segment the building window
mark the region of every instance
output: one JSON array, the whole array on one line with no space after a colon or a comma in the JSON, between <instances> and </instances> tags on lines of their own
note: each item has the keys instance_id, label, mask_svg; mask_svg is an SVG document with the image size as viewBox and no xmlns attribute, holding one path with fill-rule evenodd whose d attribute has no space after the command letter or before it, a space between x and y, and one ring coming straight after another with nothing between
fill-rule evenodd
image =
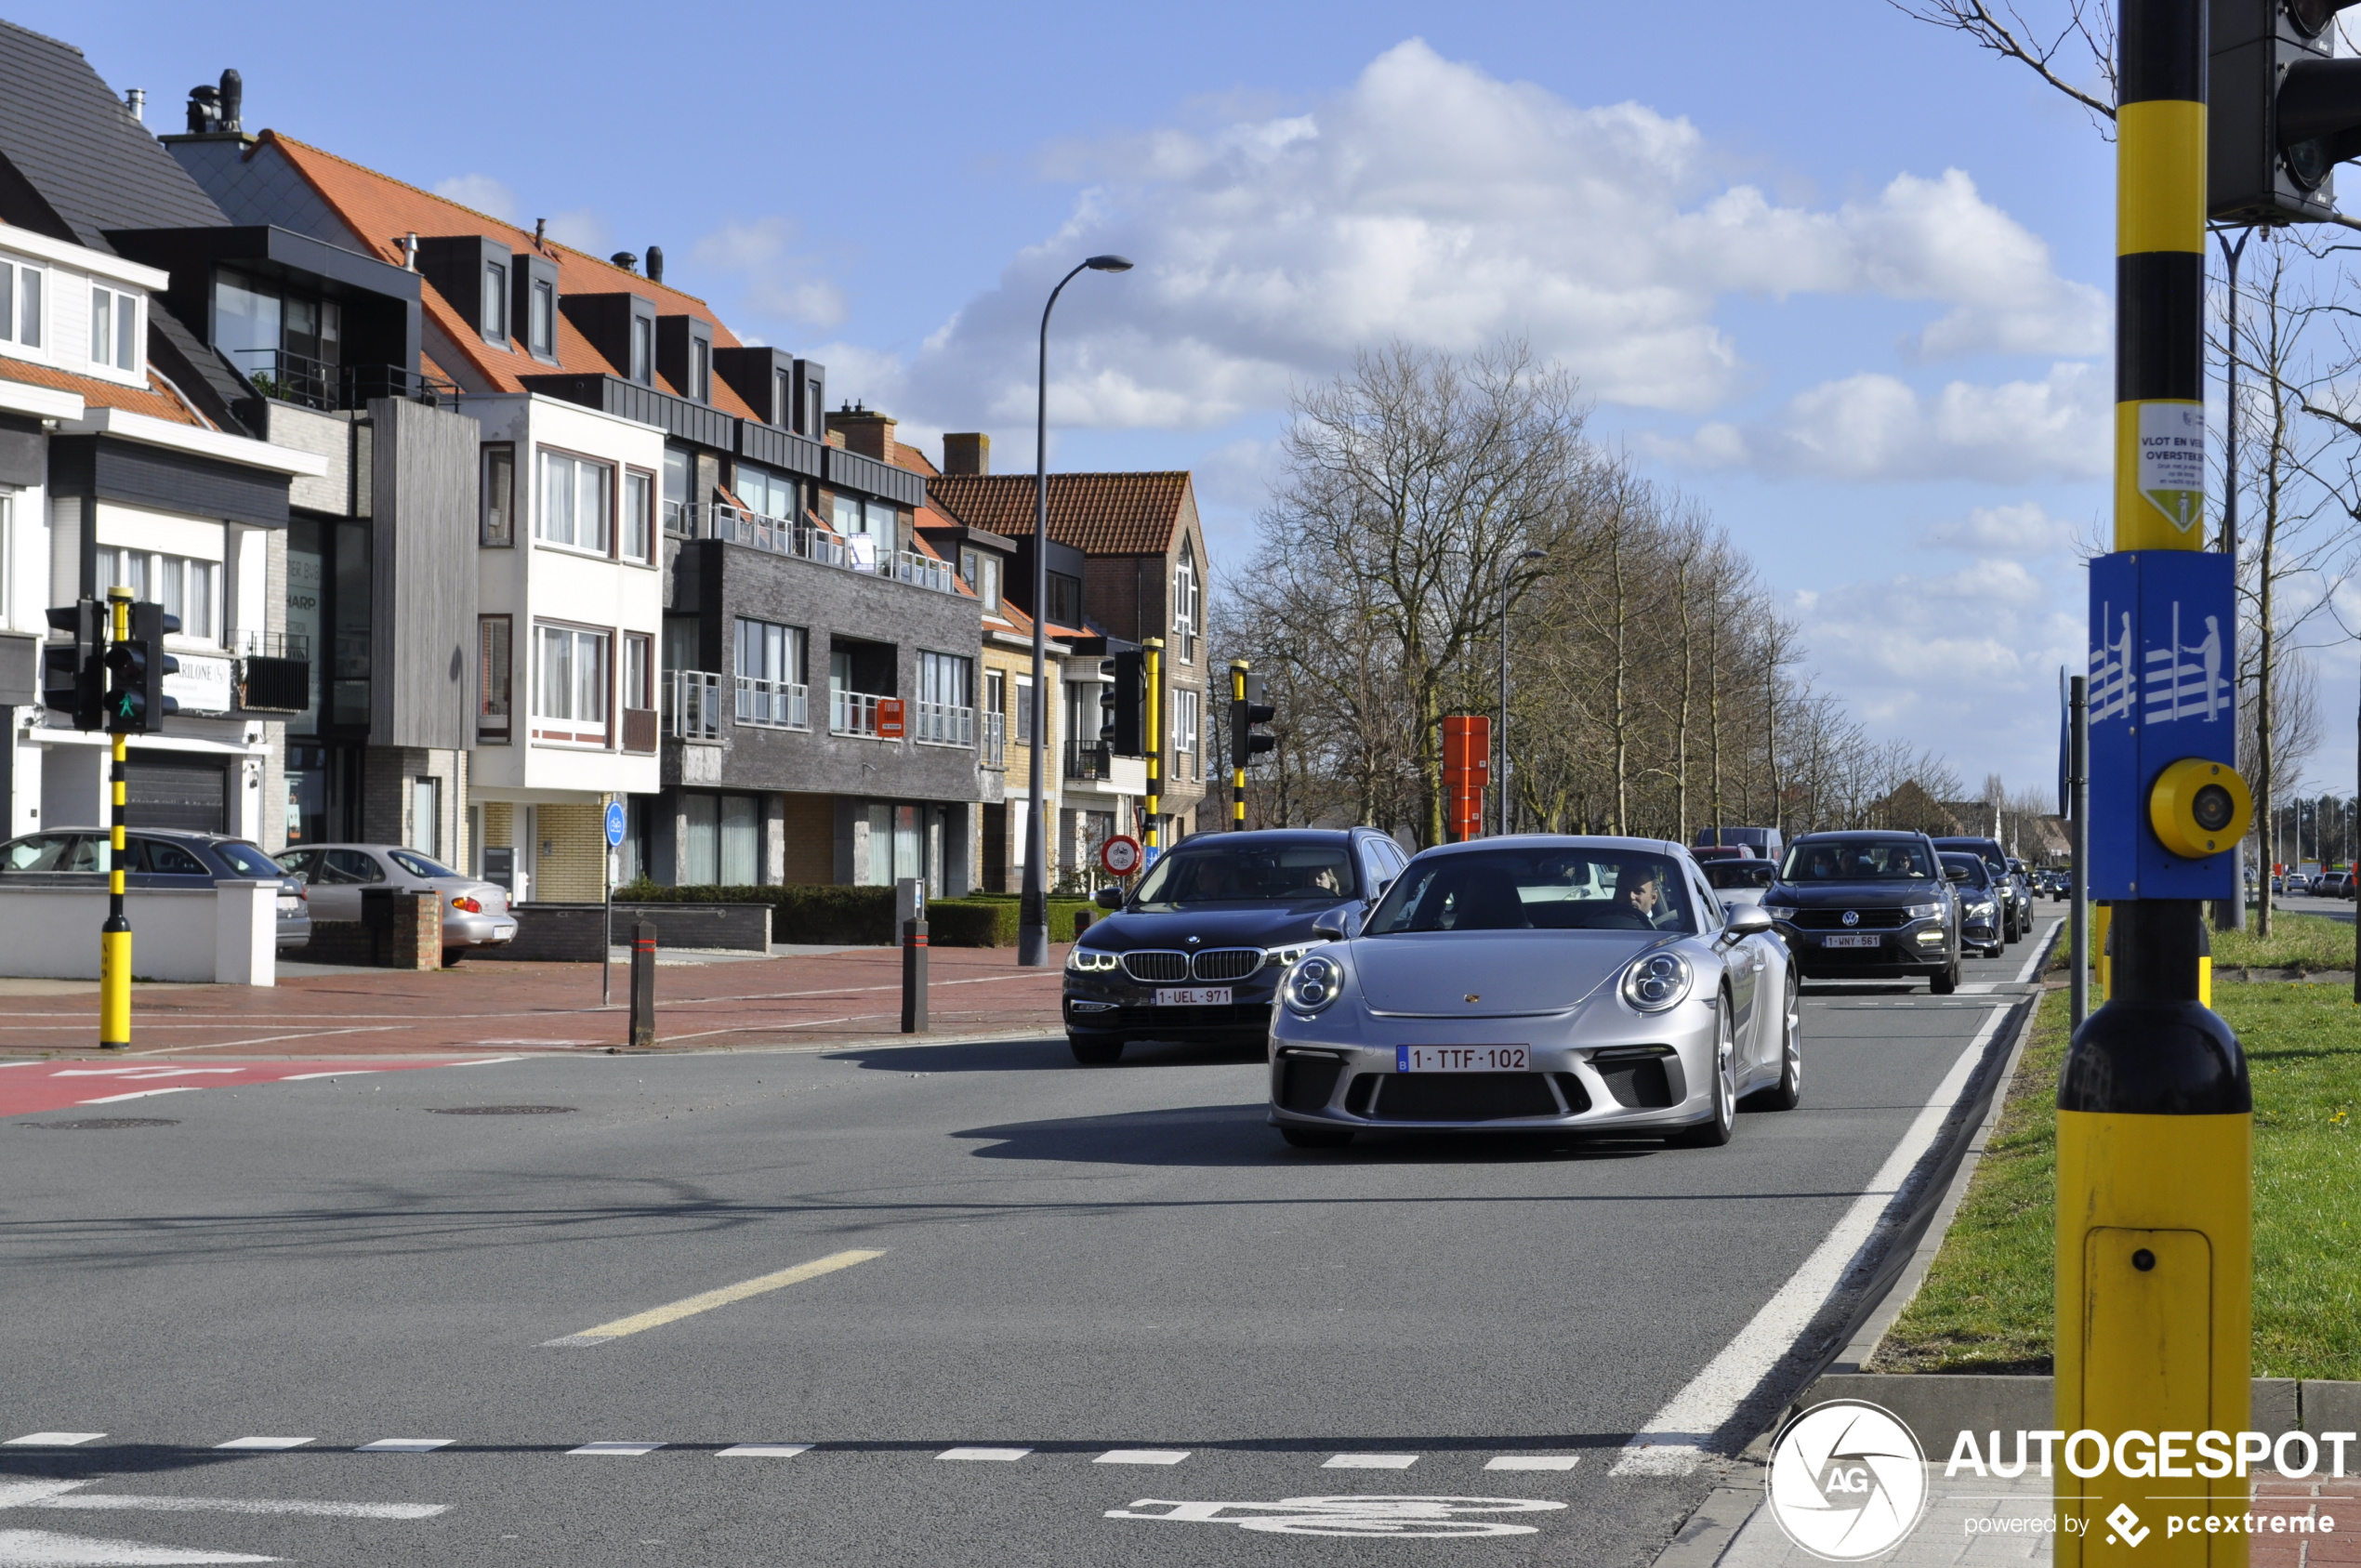
<instances>
[{"instance_id":1,"label":"building window","mask_svg":"<svg viewBox=\"0 0 2361 1568\"><path fill-rule=\"evenodd\" d=\"M179 638L206 642L218 641L221 625L219 600L221 568L218 562L103 547L97 551L100 592L116 586L129 589L135 600L156 602L180 621Z\"/></svg>"},{"instance_id":2,"label":"building window","mask_svg":"<svg viewBox=\"0 0 2361 1568\"><path fill-rule=\"evenodd\" d=\"M694 535L694 515L692 508L691 457L687 453L667 446L663 458L662 481L662 521L665 531L684 535Z\"/></svg>"},{"instance_id":3,"label":"building window","mask_svg":"<svg viewBox=\"0 0 2361 1568\"><path fill-rule=\"evenodd\" d=\"M540 455L537 538L565 547L602 555L610 553L613 468L610 465L544 449Z\"/></svg>"},{"instance_id":4,"label":"building window","mask_svg":"<svg viewBox=\"0 0 2361 1568\"><path fill-rule=\"evenodd\" d=\"M627 469L624 473L621 554L627 560L646 562L653 560L655 474L645 470Z\"/></svg>"},{"instance_id":5,"label":"building window","mask_svg":"<svg viewBox=\"0 0 2361 1568\"><path fill-rule=\"evenodd\" d=\"M1061 626L1078 628L1082 626L1082 586L1079 579L1062 573L1051 572L1048 573L1049 619Z\"/></svg>"},{"instance_id":6,"label":"building window","mask_svg":"<svg viewBox=\"0 0 2361 1568\"><path fill-rule=\"evenodd\" d=\"M604 744L608 715L609 633L545 624L536 626L537 677L535 690L535 718L571 727L571 734L561 729L547 738Z\"/></svg>"},{"instance_id":7,"label":"building window","mask_svg":"<svg viewBox=\"0 0 2361 1568\"><path fill-rule=\"evenodd\" d=\"M137 331L138 302L137 296L94 285L92 295L89 360L95 364L109 365L123 371L134 370L137 361Z\"/></svg>"},{"instance_id":8,"label":"building window","mask_svg":"<svg viewBox=\"0 0 2361 1568\"><path fill-rule=\"evenodd\" d=\"M1004 671L986 671L983 705L985 711L995 714L1005 714L1007 699L1007 677Z\"/></svg>"},{"instance_id":9,"label":"building window","mask_svg":"<svg viewBox=\"0 0 2361 1568\"><path fill-rule=\"evenodd\" d=\"M0 340L9 340L29 348L40 348L45 341L44 323L45 270L19 260L0 260Z\"/></svg>"},{"instance_id":10,"label":"building window","mask_svg":"<svg viewBox=\"0 0 2361 1568\"><path fill-rule=\"evenodd\" d=\"M508 268L498 262L485 262L483 272L480 328L485 341L506 347L509 338L508 323Z\"/></svg>"},{"instance_id":11,"label":"building window","mask_svg":"<svg viewBox=\"0 0 2361 1568\"><path fill-rule=\"evenodd\" d=\"M1202 693L1192 689L1177 688L1171 692L1170 744L1175 754L1195 754L1199 748ZM1174 773L1175 779L1190 776L1177 766Z\"/></svg>"},{"instance_id":12,"label":"building window","mask_svg":"<svg viewBox=\"0 0 2361 1568\"><path fill-rule=\"evenodd\" d=\"M514 546L514 447L507 443L487 443L482 450L481 501L482 513L481 541L483 546L500 547Z\"/></svg>"},{"instance_id":13,"label":"building window","mask_svg":"<svg viewBox=\"0 0 2361 1568\"><path fill-rule=\"evenodd\" d=\"M504 614L481 616L479 641L480 689L478 725L478 743L506 744L511 741L511 617Z\"/></svg>"},{"instance_id":14,"label":"building window","mask_svg":"<svg viewBox=\"0 0 2361 1568\"><path fill-rule=\"evenodd\" d=\"M631 322L629 379L633 382L644 386L652 386L653 382L654 323L653 319L634 314Z\"/></svg>"},{"instance_id":15,"label":"building window","mask_svg":"<svg viewBox=\"0 0 2361 1568\"><path fill-rule=\"evenodd\" d=\"M709 402L711 398L711 344L704 337L692 337L691 345L692 354L690 396L701 402Z\"/></svg>"},{"instance_id":16,"label":"building window","mask_svg":"<svg viewBox=\"0 0 2361 1568\"><path fill-rule=\"evenodd\" d=\"M801 628L741 617L736 620L736 675L745 679L797 684L804 684L808 644L806 632Z\"/></svg>"},{"instance_id":17,"label":"building window","mask_svg":"<svg viewBox=\"0 0 2361 1568\"><path fill-rule=\"evenodd\" d=\"M412 824L406 846L431 860L440 860L443 853L440 839L440 781L429 775L412 779Z\"/></svg>"},{"instance_id":18,"label":"building window","mask_svg":"<svg viewBox=\"0 0 2361 1568\"><path fill-rule=\"evenodd\" d=\"M529 295L528 348L535 356L547 359L555 358L556 288L552 281L535 278L531 283Z\"/></svg>"},{"instance_id":19,"label":"building window","mask_svg":"<svg viewBox=\"0 0 2361 1568\"><path fill-rule=\"evenodd\" d=\"M742 462L736 465L736 494L746 509L759 516L786 520L798 517L798 485L792 478L755 465Z\"/></svg>"},{"instance_id":20,"label":"building window","mask_svg":"<svg viewBox=\"0 0 2361 1568\"><path fill-rule=\"evenodd\" d=\"M1015 683L1015 737L1017 741L1029 744L1033 737L1034 717L1034 685L1029 676L1019 675Z\"/></svg>"},{"instance_id":21,"label":"building window","mask_svg":"<svg viewBox=\"0 0 2361 1568\"><path fill-rule=\"evenodd\" d=\"M1193 549L1185 541L1174 577L1173 633L1180 660L1185 664L1194 663L1199 628L1199 592Z\"/></svg>"},{"instance_id":22,"label":"building window","mask_svg":"<svg viewBox=\"0 0 2361 1568\"><path fill-rule=\"evenodd\" d=\"M783 428L791 428L795 378L791 371L774 371L774 402L772 424Z\"/></svg>"},{"instance_id":23,"label":"building window","mask_svg":"<svg viewBox=\"0 0 2361 1568\"><path fill-rule=\"evenodd\" d=\"M963 547L960 552L960 569L962 576L976 594L983 609L988 612L997 612L1000 606L1003 562L997 552L973 547Z\"/></svg>"},{"instance_id":24,"label":"building window","mask_svg":"<svg viewBox=\"0 0 2361 1568\"><path fill-rule=\"evenodd\" d=\"M653 709L655 705L653 637L645 633L627 633L626 638L627 652L623 691L623 705L626 708Z\"/></svg>"}]
</instances>

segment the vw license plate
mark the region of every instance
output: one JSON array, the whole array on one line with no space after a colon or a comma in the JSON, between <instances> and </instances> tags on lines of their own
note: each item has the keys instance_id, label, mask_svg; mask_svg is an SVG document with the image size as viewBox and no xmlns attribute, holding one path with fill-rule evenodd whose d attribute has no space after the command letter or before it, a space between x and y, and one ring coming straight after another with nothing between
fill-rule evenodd
<instances>
[{"instance_id":1,"label":"vw license plate","mask_svg":"<svg viewBox=\"0 0 2361 1568\"><path fill-rule=\"evenodd\" d=\"M1193 987L1157 988L1154 993L1154 1005L1161 1007L1206 1007L1233 1005L1233 987Z\"/></svg>"},{"instance_id":2,"label":"vw license plate","mask_svg":"<svg viewBox=\"0 0 2361 1568\"><path fill-rule=\"evenodd\" d=\"M1397 1046L1396 1072L1400 1073L1531 1072L1527 1046L1422 1047Z\"/></svg>"},{"instance_id":3,"label":"vw license plate","mask_svg":"<svg viewBox=\"0 0 2361 1568\"><path fill-rule=\"evenodd\" d=\"M1876 934L1862 933L1858 934L1845 933L1826 936L1823 940L1824 946L1830 948L1876 948L1880 944L1882 938Z\"/></svg>"}]
</instances>

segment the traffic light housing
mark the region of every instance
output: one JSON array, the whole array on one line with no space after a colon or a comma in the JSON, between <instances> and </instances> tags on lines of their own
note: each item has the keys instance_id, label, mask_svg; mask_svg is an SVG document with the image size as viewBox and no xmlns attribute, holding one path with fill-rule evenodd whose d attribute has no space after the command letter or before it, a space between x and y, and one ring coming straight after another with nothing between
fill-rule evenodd
<instances>
[{"instance_id":1,"label":"traffic light housing","mask_svg":"<svg viewBox=\"0 0 2361 1568\"><path fill-rule=\"evenodd\" d=\"M1269 733L1256 733L1256 727L1272 722L1276 717L1276 707L1266 703L1264 679L1260 673L1233 670L1231 712L1231 760L1233 771L1247 768L1256 756L1274 750L1277 739Z\"/></svg>"},{"instance_id":2,"label":"traffic light housing","mask_svg":"<svg viewBox=\"0 0 2361 1568\"><path fill-rule=\"evenodd\" d=\"M1146 670L1144 651L1119 652L1101 664L1101 671L1112 676L1113 685L1102 687L1101 740L1107 747L1110 756L1141 757L1147 755L1144 712L1146 690Z\"/></svg>"},{"instance_id":3,"label":"traffic light housing","mask_svg":"<svg viewBox=\"0 0 2361 1568\"><path fill-rule=\"evenodd\" d=\"M108 676L105 702L106 728L112 733L147 733L178 710L178 701L163 693L163 677L178 671L178 661L162 652L165 635L179 630L180 621L152 602L134 602L129 609L129 638L108 647L104 661Z\"/></svg>"},{"instance_id":4,"label":"traffic light housing","mask_svg":"<svg viewBox=\"0 0 2361 1568\"><path fill-rule=\"evenodd\" d=\"M98 600L81 599L72 605L47 608L46 614L51 628L71 633L74 642L48 644L42 649L43 700L45 707L71 714L75 729L87 731L104 728L105 670L101 661L106 640L107 607Z\"/></svg>"},{"instance_id":5,"label":"traffic light housing","mask_svg":"<svg viewBox=\"0 0 2361 1568\"><path fill-rule=\"evenodd\" d=\"M2206 108L2208 215L2211 221L2251 224L2334 221L2338 217L2331 176L2335 165L2361 155L2361 59L2333 58L2336 13L2360 0L2209 0L2209 84Z\"/></svg>"}]
</instances>

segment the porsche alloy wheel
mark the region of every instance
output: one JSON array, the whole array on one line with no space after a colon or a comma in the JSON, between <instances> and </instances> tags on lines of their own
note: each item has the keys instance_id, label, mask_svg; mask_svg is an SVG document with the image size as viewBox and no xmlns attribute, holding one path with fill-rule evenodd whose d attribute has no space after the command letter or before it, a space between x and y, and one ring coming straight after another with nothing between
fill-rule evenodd
<instances>
[{"instance_id":1,"label":"porsche alloy wheel","mask_svg":"<svg viewBox=\"0 0 2361 1568\"><path fill-rule=\"evenodd\" d=\"M1730 1020L1731 1001L1725 993L1717 1009L1718 1024L1717 1061L1712 1113L1708 1120L1679 1134L1674 1140L1685 1147L1716 1147L1727 1145L1734 1127L1736 1099L1734 1045Z\"/></svg>"},{"instance_id":2,"label":"porsche alloy wheel","mask_svg":"<svg viewBox=\"0 0 2361 1568\"><path fill-rule=\"evenodd\" d=\"M1800 1006L1799 988L1791 976L1787 983L1781 1022L1781 1075L1775 1087L1761 1092L1757 1098L1762 1109L1784 1111L1796 1109L1800 1098Z\"/></svg>"}]
</instances>

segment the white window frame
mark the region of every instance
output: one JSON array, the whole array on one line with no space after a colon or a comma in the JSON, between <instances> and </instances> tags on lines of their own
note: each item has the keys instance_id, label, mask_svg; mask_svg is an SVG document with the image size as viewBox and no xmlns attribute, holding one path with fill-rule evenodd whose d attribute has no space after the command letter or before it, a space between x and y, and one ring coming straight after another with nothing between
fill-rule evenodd
<instances>
[{"instance_id":1,"label":"white window frame","mask_svg":"<svg viewBox=\"0 0 2361 1568\"><path fill-rule=\"evenodd\" d=\"M509 345L510 269L506 262L487 260L482 265L481 312L481 336L487 344L507 349Z\"/></svg>"},{"instance_id":2,"label":"white window frame","mask_svg":"<svg viewBox=\"0 0 2361 1568\"><path fill-rule=\"evenodd\" d=\"M660 480L653 470L627 466L622 469L614 533L618 559L640 564L653 564L655 553L657 496Z\"/></svg>"},{"instance_id":3,"label":"white window frame","mask_svg":"<svg viewBox=\"0 0 2361 1568\"><path fill-rule=\"evenodd\" d=\"M47 361L52 356L49 304L54 296L49 267L14 253L0 253L0 268L7 274L0 279L0 291L5 291L6 308L0 314L0 349L16 357ZM25 307L28 288L34 301L29 313ZM33 329L28 338L25 324L30 316Z\"/></svg>"},{"instance_id":4,"label":"white window frame","mask_svg":"<svg viewBox=\"0 0 2361 1568\"><path fill-rule=\"evenodd\" d=\"M553 447L536 446L534 468L534 538L539 545L601 559L612 559L615 534L615 481L617 464ZM595 521L606 537L594 546L581 542L582 527L575 508L583 494L582 474L595 475L599 512ZM551 506L561 486L566 499L563 537L557 534Z\"/></svg>"},{"instance_id":5,"label":"white window frame","mask_svg":"<svg viewBox=\"0 0 2361 1568\"><path fill-rule=\"evenodd\" d=\"M1172 690L1170 710L1171 750L1176 754L1196 754L1200 738L1203 694L1193 688L1177 687Z\"/></svg>"},{"instance_id":6,"label":"white window frame","mask_svg":"<svg viewBox=\"0 0 2361 1568\"><path fill-rule=\"evenodd\" d=\"M88 347L88 361L96 367L128 374L137 370L141 357L138 351L140 296L110 285L94 283L91 287L91 341Z\"/></svg>"},{"instance_id":7,"label":"white window frame","mask_svg":"<svg viewBox=\"0 0 2361 1568\"><path fill-rule=\"evenodd\" d=\"M613 735L613 629L536 619L534 623L532 702L534 743L584 749L611 749ZM552 662L561 649L564 661L561 691L552 692ZM587 650L592 653L591 667L586 669L582 654ZM595 705L596 713L577 711Z\"/></svg>"},{"instance_id":8,"label":"white window frame","mask_svg":"<svg viewBox=\"0 0 2361 1568\"><path fill-rule=\"evenodd\" d=\"M226 614L222 595L225 579L223 562L208 559L186 557L102 544L97 547L100 593L116 585L132 588L136 599L157 602L180 618L183 629L170 635L178 642L223 647ZM191 616L187 584L192 572L204 578L203 617ZM165 586L177 572L181 585L178 607L165 596Z\"/></svg>"},{"instance_id":9,"label":"white window frame","mask_svg":"<svg viewBox=\"0 0 2361 1568\"><path fill-rule=\"evenodd\" d=\"M1173 630L1180 663L1193 665L1200 629L1198 625L1200 594L1194 551L1184 543L1181 555L1175 566Z\"/></svg>"}]
</instances>

